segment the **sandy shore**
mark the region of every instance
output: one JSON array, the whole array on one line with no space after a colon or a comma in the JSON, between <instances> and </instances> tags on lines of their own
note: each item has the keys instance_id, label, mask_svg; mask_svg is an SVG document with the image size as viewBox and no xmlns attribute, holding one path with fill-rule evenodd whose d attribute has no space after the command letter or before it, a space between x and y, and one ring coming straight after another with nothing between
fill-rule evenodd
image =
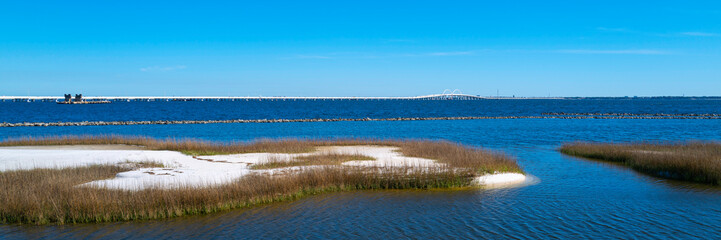
<instances>
[{"instance_id":1,"label":"sandy shore","mask_svg":"<svg viewBox=\"0 0 721 240\"><path fill-rule=\"evenodd\" d=\"M477 177L472 181L472 184L486 187L487 188L496 188L513 187L513 186L530 184L530 179L526 175L518 173L498 173L494 174L490 174Z\"/></svg>"},{"instance_id":2,"label":"sandy shore","mask_svg":"<svg viewBox=\"0 0 721 240\"><path fill-rule=\"evenodd\" d=\"M291 160L296 157L329 153L342 154L358 154L372 157L376 160L351 161L341 164L348 166L379 167L399 167L408 166L421 169L443 166L432 159L417 158L404 156L398 152L396 147L374 146L344 146L318 147L316 152L296 154L270 153L256 153L204 156L195 157L172 151L156 151L142 150L142 147L123 145L63 145L61 146L38 146L0 147L0 171L42 168L65 168L103 164L124 164L135 162L152 162L163 164L163 168L143 168L117 174L115 178L90 182L83 185L115 189L138 190L150 188L174 188L186 186L201 187L226 183L251 173L270 174L287 174L313 166L291 167L257 170L249 168L254 164L263 163L271 159ZM472 183L487 187L506 187L521 183L526 179L523 174L513 173L500 173L477 177Z\"/></svg>"}]
</instances>

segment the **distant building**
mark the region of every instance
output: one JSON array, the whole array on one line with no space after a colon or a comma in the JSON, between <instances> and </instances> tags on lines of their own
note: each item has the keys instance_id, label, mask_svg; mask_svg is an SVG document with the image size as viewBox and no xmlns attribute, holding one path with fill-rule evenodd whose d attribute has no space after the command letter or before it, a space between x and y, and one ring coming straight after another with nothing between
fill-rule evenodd
<instances>
[{"instance_id":1,"label":"distant building","mask_svg":"<svg viewBox=\"0 0 721 240\"><path fill-rule=\"evenodd\" d=\"M64 94L64 101L58 101L55 103L62 104L101 104L112 103L108 100L97 100L85 101L82 94L75 94L75 95L74 99L71 94Z\"/></svg>"}]
</instances>

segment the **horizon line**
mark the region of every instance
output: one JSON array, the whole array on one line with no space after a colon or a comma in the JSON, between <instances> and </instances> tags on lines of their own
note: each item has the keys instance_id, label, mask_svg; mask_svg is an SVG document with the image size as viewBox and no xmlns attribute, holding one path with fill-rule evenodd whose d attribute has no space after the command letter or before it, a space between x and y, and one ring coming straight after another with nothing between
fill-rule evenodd
<instances>
[{"instance_id":1,"label":"horizon line","mask_svg":"<svg viewBox=\"0 0 721 240\"><path fill-rule=\"evenodd\" d=\"M170 96L166 95L162 96L145 96L141 95L131 96L110 96L112 95L83 96L84 99L412 99L438 97L469 97L483 99L547 99L570 98L721 98L721 95L691 96L693 95L656 95L612 96L532 96L500 95L487 95L465 94L451 93L453 94L433 94L410 96L282 96L278 95L274 96L265 96L261 95L255 96L222 96L218 95L204 96L174 95ZM61 95L56 96L30 95L2 95L0 100L25 99L61 99L65 97Z\"/></svg>"}]
</instances>

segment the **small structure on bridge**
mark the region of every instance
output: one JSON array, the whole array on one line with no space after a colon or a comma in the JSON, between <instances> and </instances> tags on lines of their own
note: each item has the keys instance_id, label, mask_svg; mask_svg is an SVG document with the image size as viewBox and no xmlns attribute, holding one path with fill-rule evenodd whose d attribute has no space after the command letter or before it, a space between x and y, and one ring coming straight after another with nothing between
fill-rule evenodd
<instances>
[{"instance_id":1,"label":"small structure on bridge","mask_svg":"<svg viewBox=\"0 0 721 240\"><path fill-rule=\"evenodd\" d=\"M100 104L109 103L111 102L106 100L90 101L85 101L82 96L82 94L75 94L75 96L73 99L71 94L64 94L64 101L59 101L56 103L61 104Z\"/></svg>"}]
</instances>

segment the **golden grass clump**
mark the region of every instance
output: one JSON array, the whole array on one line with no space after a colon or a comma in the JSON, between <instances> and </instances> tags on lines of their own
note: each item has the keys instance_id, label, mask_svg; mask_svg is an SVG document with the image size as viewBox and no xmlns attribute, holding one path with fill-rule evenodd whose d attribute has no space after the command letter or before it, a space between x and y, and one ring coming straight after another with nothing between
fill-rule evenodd
<instances>
[{"instance_id":1,"label":"golden grass clump","mask_svg":"<svg viewBox=\"0 0 721 240\"><path fill-rule=\"evenodd\" d=\"M287 140L273 141L265 140L252 143L217 143L188 140L158 140L141 137L102 136L98 137L83 136L79 137L26 138L1 141L0 146L35 145L72 145L117 144L139 145L151 150L172 150L195 154L223 154L257 152L295 153L312 151L321 146L358 145L377 145L398 147L400 152L408 156L434 159L443 164L440 168L392 167L366 167L340 166L342 162L356 160L371 160L368 156L323 154L300 157L294 160L303 164L322 165L291 174L273 175L251 174L226 184L206 187L188 187L165 189L160 187L134 191L77 186L87 182L111 178L118 173L145 166L126 164L118 166L96 166L62 169L37 169L0 172L0 222L11 223L48 224L81 223L157 219L215 212L272 202L296 199L303 196L327 192L355 190L456 188L469 186L473 178L482 174L497 172L522 172L513 158L501 154L447 142L427 141L331 140Z\"/></svg>"},{"instance_id":2,"label":"golden grass clump","mask_svg":"<svg viewBox=\"0 0 721 240\"><path fill-rule=\"evenodd\" d=\"M714 142L660 143L631 143L625 144L591 143L578 142L565 144L560 148L561 152L569 155L622 163L638 171L659 177L717 185L721 185L721 144Z\"/></svg>"},{"instance_id":3,"label":"golden grass clump","mask_svg":"<svg viewBox=\"0 0 721 240\"><path fill-rule=\"evenodd\" d=\"M479 174L499 172L510 172L523 173L523 171L513 158L500 152L496 152L488 150L468 147L460 144L443 141L391 141L390 145L399 147L402 154L406 156L433 159L441 163L445 163L454 168L460 168L473 169Z\"/></svg>"}]
</instances>

